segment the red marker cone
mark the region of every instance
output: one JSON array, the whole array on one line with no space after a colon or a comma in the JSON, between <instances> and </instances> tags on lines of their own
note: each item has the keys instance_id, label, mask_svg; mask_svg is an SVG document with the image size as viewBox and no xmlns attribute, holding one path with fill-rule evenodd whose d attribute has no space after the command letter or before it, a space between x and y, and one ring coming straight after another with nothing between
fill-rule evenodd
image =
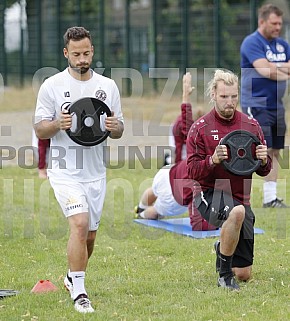
<instances>
[{"instance_id":1,"label":"red marker cone","mask_svg":"<svg viewBox=\"0 0 290 321\"><path fill-rule=\"evenodd\" d=\"M41 293L46 292L57 291L58 289L53 283L48 280L41 280L37 282L33 288L32 287L31 293Z\"/></svg>"}]
</instances>

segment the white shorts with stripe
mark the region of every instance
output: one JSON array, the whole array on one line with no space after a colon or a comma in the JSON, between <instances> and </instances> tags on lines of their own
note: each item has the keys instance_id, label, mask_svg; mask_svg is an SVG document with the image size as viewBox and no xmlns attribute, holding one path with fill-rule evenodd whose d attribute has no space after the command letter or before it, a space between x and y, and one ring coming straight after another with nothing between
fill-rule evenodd
<instances>
[{"instance_id":1,"label":"white shorts with stripe","mask_svg":"<svg viewBox=\"0 0 290 321\"><path fill-rule=\"evenodd\" d=\"M90 182L82 182L66 181L50 179L50 183L54 191L55 196L63 212L66 217L82 213L89 213L90 222L89 229L90 231L94 231L98 229L100 221L105 197L106 191L106 178Z\"/></svg>"}]
</instances>

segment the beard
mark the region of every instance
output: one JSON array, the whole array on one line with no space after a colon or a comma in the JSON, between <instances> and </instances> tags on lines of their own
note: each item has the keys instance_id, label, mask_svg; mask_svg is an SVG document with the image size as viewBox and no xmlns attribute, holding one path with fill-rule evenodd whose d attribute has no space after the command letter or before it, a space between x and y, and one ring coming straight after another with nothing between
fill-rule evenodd
<instances>
[{"instance_id":1,"label":"beard","mask_svg":"<svg viewBox=\"0 0 290 321\"><path fill-rule=\"evenodd\" d=\"M73 69L76 73L83 74L87 73L90 68L90 66L88 63L87 66L80 66L82 67L73 66L69 60L68 59L68 63L71 69Z\"/></svg>"},{"instance_id":2,"label":"beard","mask_svg":"<svg viewBox=\"0 0 290 321\"><path fill-rule=\"evenodd\" d=\"M216 106L216 109L217 111L220 115L221 116L225 119L230 119L234 116L236 108L221 108L220 106Z\"/></svg>"}]
</instances>

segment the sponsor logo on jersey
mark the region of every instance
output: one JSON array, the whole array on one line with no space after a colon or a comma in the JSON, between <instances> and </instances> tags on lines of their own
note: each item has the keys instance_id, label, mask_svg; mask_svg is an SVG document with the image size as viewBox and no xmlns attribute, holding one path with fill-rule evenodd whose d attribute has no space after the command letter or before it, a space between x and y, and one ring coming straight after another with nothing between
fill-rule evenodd
<instances>
[{"instance_id":1,"label":"sponsor logo on jersey","mask_svg":"<svg viewBox=\"0 0 290 321\"><path fill-rule=\"evenodd\" d=\"M61 111L66 110L68 110L71 104L71 102L66 102L62 104L61 107Z\"/></svg>"},{"instance_id":2,"label":"sponsor logo on jersey","mask_svg":"<svg viewBox=\"0 0 290 321\"><path fill-rule=\"evenodd\" d=\"M285 62L286 60L286 56L285 52L279 53L274 53L270 50L269 49L266 53L266 57L268 61L273 62Z\"/></svg>"},{"instance_id":3,"label":"sponsor logo on jersey","mask_svg":"<svg viewBox=\"0 0 290 321\"><path fill-rule=\"evenodd\" d=\"M64 92L64 96L65 98L70 97L70 92Z\"/></svg>"}]
</instances>

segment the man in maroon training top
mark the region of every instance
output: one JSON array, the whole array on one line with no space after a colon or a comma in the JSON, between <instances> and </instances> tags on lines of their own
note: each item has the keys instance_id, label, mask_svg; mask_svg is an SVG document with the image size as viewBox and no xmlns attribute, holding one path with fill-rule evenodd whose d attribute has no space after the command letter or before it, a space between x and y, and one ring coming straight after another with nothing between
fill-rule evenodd
<instances>
[{"instance_id":1,"label":"man in maroon training top","mask_svg":"<svg viewBox=\"0 0 290 321\"><path fill-rule=\"evenodd\" d=\"M187 180L186 161L182 159L182 150L186 143L187 134L193 122L192 115L192 107L190 101L190 96L193 90L191 74L188 71L183 77L183 89L181 109L180 121L177 125L178 131L174 132L175 138L178 142L176 145L176 155L175 164L171 166L165 166L158 171L153 180L152 186L148 188L144 191L138 204L135 208L136 218L153 219L159 219L166 216L184 214L188 207L191 225L193 230L211 230L217 228L209 224L199 213L196 209L192 209L192 180Z\"/></svg>"},{"instance_id":2,"label":"man in maroon training top","mask_svg":"<svg viewBox=\"0 0 290 321\"><path fill-rule=\"evenodd\" d=\"M228 158L227 145L219 145L220 140L229 133L238 129L246 130L257 136L262 143L256 147L256 157L261 160L261 165L255 172L261 176L266 176L271 170L271 159L267 154L267 148L261 128L257 121L237 110L239 95L238 77L230 71L216 70L214 75L208 86L208 93L213 104L212 110L192 124L187 140L187 170L188 178L195 180L199 185L195 191L195 204L201 214L209 223L221 228L220 241L215 243L215 248L217 255L216 268L219 273L218 286L234 290L239 290L239 286L236 281L234 275L240 280L246 281L250 278L253 261L254 237L254 215L250 206L250 198L252 175L242 176L235 175L224 169L221 163Z\"/></svg>"}]
</instances>

